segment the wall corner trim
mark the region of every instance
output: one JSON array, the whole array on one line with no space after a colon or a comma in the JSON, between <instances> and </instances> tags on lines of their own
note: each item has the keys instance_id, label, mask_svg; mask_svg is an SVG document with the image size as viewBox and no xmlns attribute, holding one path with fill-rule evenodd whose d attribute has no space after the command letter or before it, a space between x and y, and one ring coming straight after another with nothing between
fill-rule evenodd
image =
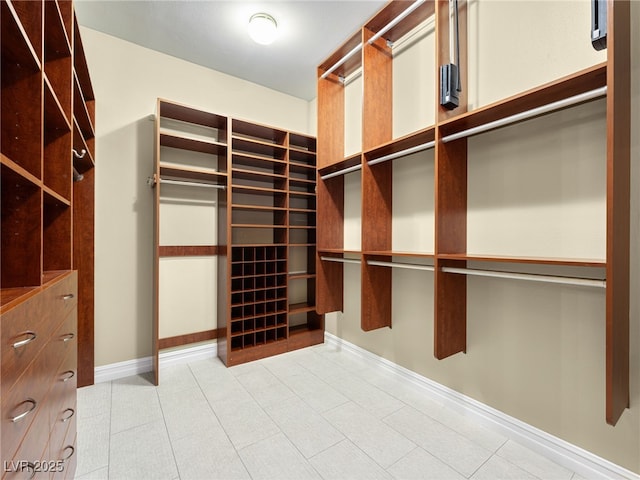
<instances>
[{"instance_id":1,"label":"wall corner trim","mask_svg":"<svg viewBox=\"0 0 640 480\"><path fill-rule=\"evenodd\" d=\"M446 401L449 406L489 428L513 440L586 478L609 480L640 480L639 475L616 464L506 414L463 394L355 345L330 333L325 332L325 344L353 355L366 362L373 368L381 369L396 376L402 380L423 388L426 394L438 401Z\"/></svg>"},{"instance_id":2,"label":"wall corner trim","mask_svg":"<svg viewBox=\"0 0 640 480\"><path fill-rule=\"evenodd\" d=\"M94 381L96 384L106 382L144 373L151 372L153 368L152 356L140 358L101 366L94 368ZM217 357L217 342L161 352L159 356L160 367L195 361Z\"/></svg>"}]
</instances>

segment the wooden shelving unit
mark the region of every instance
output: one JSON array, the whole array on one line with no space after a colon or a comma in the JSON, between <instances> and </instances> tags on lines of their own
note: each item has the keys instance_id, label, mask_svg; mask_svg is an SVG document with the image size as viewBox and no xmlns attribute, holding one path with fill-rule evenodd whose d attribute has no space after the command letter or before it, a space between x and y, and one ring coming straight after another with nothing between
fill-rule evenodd
<instances>
[{"instance_id":1,"label":"wooden shelving unit","mask_svg":"<svg viewBox=\"0 0 640 480\"><path fill-rule=\"evenodd\" d=\"M2 459L23 461L22 473L32 473L34 463L63 460L65 465L63 476L72 477L75 470L76 426L75 422L76 386L93 383L93 172L95 153L93 149L94 96L71 1L28 2L3 0L0 5L2 22L2 132L1 173L2 211L0 303L1 323Z\"/></svg>"},{"instance_id":2,"label":"wooden shelving unit","mask_svg":"<svg viewBox=\"0 0 640 480\"><path fill-rule=\"evenodd\" d=\"M219 355L228 366L322 342L324 338L323 317L315 312L315 208L316 138L272 127L213 114L165 100L158 99L157 166L152 183L161 183L156 188L156 294L155 333L156 383L158 351L164 348L217 338ZM163 256L214 256L218 256L217 286L217 329L164 338L159 336L159 262ZM217 216L215 245L161 245L160 240L160 223L159 208L163 190L162 181L194 182L192 186L218 187L215 200ZM177 160L182 151L201 154L195 164ZM167 161L163 149L178 151L173 161ZM295 302L289 292L296 292ZM289 270L295 264L298 272Z\"/></svg>"},{"instance_id":3,"label":"wooden shelving unit","mask_svg":"<svg viewBox=\"0 0 640 480\"><path fill-rule=\"evenodd\" d=\"M477 273L467 265L500 264L526 276L531 266L550 270L549 276L560 275L553 269L569 268L590 276L595 268L606 280L606 421L614 425L629 402L629 166L630 162L629 51L629 2L609 2L607 61L486 106L468 111L466 89L461 94L459 107L451 110L436 106L435 122L407 135L391 139L393 56L388 46L429 18L434 18L436 44L434 72L437 76L439 65L449 63L449 2L441 0L418 3L394 0L390 2L318 67L318 217L320 224L333 226L319 229L316 260L318 312L322 314L343 309L343 260L362 264L361 321L363 331L392 326L391 269L394 263L416 262L434 269L434 354L439 360L466 350L466 276ZM605 259L548 258L472 254L467 251L467 137L593 100L605 95L607 99L607 253ZM435 156L435 228L433 252L395 252L391 244L393 159L431 148ZM344 196L344 174L361 169L362 207L362 251L346 252L343 244ZM343 80L358 69L362 70L363 95L362 124L362 153L345 157L345 89ZM460 1L459 8L461 49L459 65L464 86L467 74L467 1ZM410 8L414 9L389 29L390 22Z\"/></svg>"}]
</instances>

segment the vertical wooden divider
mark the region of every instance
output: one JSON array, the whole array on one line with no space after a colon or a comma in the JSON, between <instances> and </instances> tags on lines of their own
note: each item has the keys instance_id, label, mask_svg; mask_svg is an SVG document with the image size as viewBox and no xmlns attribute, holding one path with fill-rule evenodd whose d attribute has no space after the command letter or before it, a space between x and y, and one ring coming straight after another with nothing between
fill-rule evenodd
<instances>
[{"instance_id":1,"label":"vertical wooden divider","mask_svg":"<svg viewBox=\"0 0 640 480\"><path fill-rule=\"evenodd\" d=\"M630 134L631 107L629 100L630 84L630 2L609 0L607 7L608 16L607 37L607 187L606 321L606 421L614 426L629 404L629 336L630 270L629 260L630 238Z\"/></svg>"},{"instance_id":2,"label":"vertical wooden divider","mask_svg":"<svg viewBox=\"0 0 640 480\"><path fill-rule=\"evenodd\" d=\"M436 358L441 359L457 353L466 351L466 276L445 273L441 270L443 266L466 267L466 261L454 262L441 260L438 254L466 253L467 197L467 139L462 139L445 144L442 140L440 129L436 127L435 170L435 254L434 305L434 354ZM436 104L438 108L437 121L441 122L467 110L467 2L463 0L459 2L460 61L459 65L462 87L459 98L459 106L451 111L439 106L439 89L436 93ZM437 0L436 5L436 50L437 62L435 74L439 85L439 66L450 63L449 46L449 2L445 0Z\"/></svg>"},{"instance_id":3,"label":"vertical wooden divider","mask_svg":"<svg viewBox=\"0 0 640 480\"><path fill-rule=\"evenodd\" d=\"M363 256L361 266L361 328L365 331L392 326L392 271L389 267L371 266L367 264L367 260L378 258L367 253L373 251L390 251L392 246L392 186L393 166L392 162L384 162L372 167L368 165L363 154L362 159L362 244ZM367 42L375 33L364 27L362 32L363 52L363 127L362 144L363 152L392 139L393 61L391 49L383 37L371 44Z\"/></svg>"},{"instance_id":4,"label":"vertical wooden divider","mask_svg":"<svg viewBox=\"0 0 640 480\"><path fill-rule=\"evenodd\" d=\"M78 270L78 359L78 376L77 383L79 387L93 384L95 363L94 352L94 305L95 301L94 282L94 245L95 231L94 227L95 207L95 169L91 168L84 172L82 181L73 183L73 269Z\"/></svg>"},{"instance_id":5,"label":"vertical wooden divider","mask_svg":"<svg viewBox=\"0 0 640 480\"><path fill-rule=\"evenodd\" d=\"M154 178L155 182L154 193L154 209L153 213L154 231L154 266L153 279L154 299L159 298L159 280L160 274L159 270L160 248L159 227L160 209L160 133L161 101L158 97L156 105L155 133L154 152ZM153 380L155 385L159 385L159 310L158 301L153 302L152 346L153 368Z\"/></svg>"},{"instance_id":6,"label":"vertical wooden divider","mask_svg":"<svg viewBox=\"0 0 640 480\"><path fill-rule=\"evenodd\" d=\"M325 262L320 259L323 250L331 249L342 250L344 243L344 176L338 176L323 181L318 173L317 182L317 219L328 228L317 228L316 269L316 311L320 314L343 310L343 265L335 262ZM317 158L318 170L344 158L344 87L337 76L331 75L321 80L322 70L318 68L318 105L324 113L318 118L317 133Z\"/></svg>"},{"instance_id":7,"label":"vertical wooden divider","mask_svg":"<svg viewBox=\"0 0 640 480\"><path fill-rule=\"evenodd\" d=\"M217 197L218 204L217 213L217 241L224 251L224 256L221 252L217 258L217 313L216 326L218 331L225 333L217 337L217 350L218 356L226 364L230 347L227 340L227 330L230 324L231 300L229 293L231 286L232 232L231 226L232 184L232 153L233 149L232 134L232 119L227 117L226 122L225 142L227 146L224 161L224 170L227 174L225 190L218 190ZM220 163L220 155L218 161L218 169L221 170Z\"/></svg>"}]
</instances>

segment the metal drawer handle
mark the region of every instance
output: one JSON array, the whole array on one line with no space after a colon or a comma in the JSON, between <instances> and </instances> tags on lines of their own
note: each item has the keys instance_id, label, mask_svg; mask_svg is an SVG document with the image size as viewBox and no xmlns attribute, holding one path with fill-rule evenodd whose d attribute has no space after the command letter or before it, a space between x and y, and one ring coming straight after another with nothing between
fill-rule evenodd
<instances>
[{"instance_id":1,"label":"metal drawer handle","mask_svg":"<svg viewBox=\"0 0 640 480\"><path fill-rule=\"evenodd\" d=\"M66 301L67 300L73 299L76 296L72 293L67 294L63 295L62 299Z\"/></svg>"},{"instance_id":2,"label":"metal drawer handle","mask_svg":"<svg viewBox=\"0 0 640 480\"><path fill-rule=\"evenodd\" d=\"M75 337L75 334L73 333L70 333L63 335L61 338L62 341L66 343L67 342L71 340Z\"/></svg>"},{"instance_id":3,"label":"metal drawer handle","mask_svg":"<svg viewBox=\"0 0 640 480\"><path fill-rule=\"evenodd\" d=\"M70 412L71 413L67 416L62 418L61 420L63 423L66 422L72 418L75 414L75 410L71 408L68 408L64 410L63 413L68 412Z\"/></svg>"},{"instance_id":4,"label":"metal drawer handle","mask_svg":"<svg viewBox=\"0 0 640 480\"><path fill-rule=\"evenodd\" d=\"M30 343L36 339L37 337L36 333L32 331L27 331L22 333L19 335L24 335L28 337L23 340L13 343L13 348L19 348Z\"/></svg>"},{"instance_id":5,"label":"metal drawer handle","mask_svg":"<svg viewBox=\"0 0 640 480\"><path fill-rule=\"evenodd\" d=\"M30 476L27 478L30 480L34 478L36 474L36 466L35 464L31 462L27 462L27 464L19 467L19 471L24 472L30 472Z\"/></svg>"},{"instance_id":6,"label":"metal drawer handle","mask_svg":"<svg viewBox=\"0 0 640 480\"><path fill-rule=\"evenodd\" d=\"M63 378L62 379L63 382L66 382L70 380L75 376L75 372L73 370L69 370L62 373Z\"/></svg>"},{"instance_id":7,"label":"metal drawer handle","mask_svg":"<svg viewBox=\"0 0 640 480\"><path fill-rule=\"evenodd\" d=\"M71 453L69 454L65 457L60 460L65 461L66 461L70 459L74 454L75 453L75 449L72 445L68 445L62 450L64 451L71 450Z\"/></svg>"},{"instance_id":8,"label":"metal drawer handle","mask_svg":"<svg viewBox=\"0 0 640 480\"><path fill-rule=\"evenodd\" d=\"M32 405L31 406L31 407L22 413L16 416L11 419L12 422L15 423L21 420L31 413L35 410L37 406L37 402L33 399L29 398L19 404L18 406L28 404Z\"/></svg>"}]
</instances>

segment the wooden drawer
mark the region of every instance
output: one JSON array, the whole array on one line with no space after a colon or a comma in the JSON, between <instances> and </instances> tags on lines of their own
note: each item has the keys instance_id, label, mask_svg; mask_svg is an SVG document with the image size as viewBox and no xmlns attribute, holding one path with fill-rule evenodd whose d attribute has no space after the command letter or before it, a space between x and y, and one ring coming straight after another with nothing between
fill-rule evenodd
<instances>
[{"instance_id":1,"label":"wooden drawer","mask_svg":"<svg viewBox=\"0 0 640 480\"><path fill-rule=\"evenodd\" d=\"M3 313L0 323L0 341L1 361L0 390L4 399L8 392L36 356L43 348L52 333L62 320L72 311L76 310L77 300L77 272L71 272L58 281L46 287L43 291L7 312Z\"/></svg>"},{"instance_id":2,"label":"wooden drawer","mask_svg":"<svg viewBox=\"0 0 640 480\"><path fill-rule=\"evenodd\" d=\"M45 479L50 477L50 465L48 464L49 452L48 437L46 433L49 422L48 412L43 408L36 415L22 443L10 462L3 464L3 479L9 480L28 479Z\"/></svg>"},{"instance_id":3,"label":"wooden drawer","mask_svg":"<svg viewBox=\"0 0 640 480\"><path fill-rule=\"evenodd\" d=\"M50 340L7 394L3 395L0 410L2 415L1 422L2 456L6 458L12 458L21 440L35 417L43 418L42 425L38 424L37 429L43 428L47 438L50 431L50 415L47 396L52 385L54 377L61 362L58 345ZM13 421L14 417L20 416L24 414L20 419Z\"/></svg>"},{"instance_id":4,"label":"wooden drawer","mask_svg":"<svg viewBox=\"0 0 640 480\"><path fill-rule=\"evenodd\" d=\"M69 421L61 442L56 446L51 443L49 453L52 463L61 468L57 468L52 478L59 479L69 478L70 479L74 478L77 462L76 430L77 430L76 418L74 415Z\"/></svg>"},{"instance_id":5,"label":"wooden drawer","mask_svg":"<svg viewBox=\"0 0 640 480\"><path fill-rule=\"evenodd\" d=\"M50 421L53 437L53 430L60 424L68 425L69 420L75 416L76 409L77 365L77 345L75 337L67 342L63 341L75 329L77 314L72 312L52 340L52 342L59 342L57 350L63 349L62 353L63 359L57 370L48 399L50 407ZM63 441L64 435L56 442L51 443L54 448Z\"/></svg>"}]
</instances>

